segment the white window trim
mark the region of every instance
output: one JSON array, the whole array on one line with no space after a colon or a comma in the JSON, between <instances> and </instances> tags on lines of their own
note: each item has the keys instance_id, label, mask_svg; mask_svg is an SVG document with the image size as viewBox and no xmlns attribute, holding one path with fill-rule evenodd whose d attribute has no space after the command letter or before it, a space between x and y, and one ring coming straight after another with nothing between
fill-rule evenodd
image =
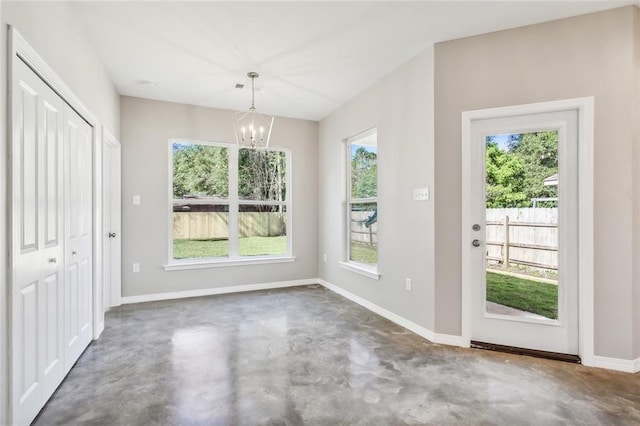
<instances>
[{"instance_id":1,"label":"white window trim","mask_svg":"<svg viewBox=\"0 0 640 426\"><path fill-rule=\"evenodd\" d=\"M291 150L287 148L270 147L269 151L276 151L285 153L286 159L286 200L282 202L276 201L240 200L238 196L238 155L241 148L235 144L219 142L196 140L185 138L170 138L168 143L168 262L162 267L166 271L170 271L242 265L250 265L294 262L296 258L292 254L293 229L292 214L292 207ZM229 179L228 183L229 189L228 197L224 199L215 199L215 204L228 205L229 214L228 232L229 236L228 257L173 259L173 154L172 147L174 143L180 143L222 147L227 149L228 155ZM287 249L286 253L267 256L239 256L238 251L238 209L240 205L256 205L284 205L287 213ZM194 204L198 204L198 200L193 200Z\"/></svg>"},{"instance_id":2,"label":"white window trim","mask_svg":"<svg viewBox=\"0 0 640 426\"><path fill-rule=\"evenodd\" d=\"M376 148L377 146L377 126L369 129L365 130L343 140L345 144L344 148L346 152L346 162L345 166L346 172L346 198L344 215L345 219L345 231L346 260L338 262L339 267L375 280L379 280L381 276L378 271L378 264L370 265L351 260L351 237L350 218L351 205L355 203L361 203L374 202L378 205L378 197L373 198L355 199L351 199L351 144L358 141L362 145L368 145L364 141L372 135L376 135Z\"/></svg>"},{"instance_id":3,"label":"white window trim","mask_svg":"<svg viewBox=\"0 0 640 426\"><path fill-rule=\"evenodd\" d=\"M381 276L376 267L369 265L357 262L351 260L349 261L344 261L338 262L339 267L350 271L374 280L379 280Z\"/></svg>"},{"instance_id":4,"label":"white window trim","mask_svg":"<svg viewBox=\"0 0 640 426\"><path fill-rule=\"evenodd\" d=\"M198 269L212 268L245 265L256 265L269 264L288 263L297 261L295 256L283 256L275 255L273 256L249 256L241 257L236 259L220 258L174 259L173 263L163 265L164 271L172 271Z\"/></svg>"}]
</instances>

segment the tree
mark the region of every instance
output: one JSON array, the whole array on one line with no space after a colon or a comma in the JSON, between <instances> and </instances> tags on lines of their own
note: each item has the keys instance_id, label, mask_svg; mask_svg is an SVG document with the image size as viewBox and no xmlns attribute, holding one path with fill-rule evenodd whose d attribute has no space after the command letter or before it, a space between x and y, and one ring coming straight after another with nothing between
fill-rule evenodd
<instances>
[{"instance_id":1,"label":"tree","mask_svg":"<svg viewBox=\"0 0 640 426\"><path fill-rule=\"evenodd\" d=\"M486 163L486 206L490 208L513 207L523 207L528 205L529 201L523 191L525 172L525 168L522 162L518 157L500 149L497 143L490 140L487 144L485 153Z\"/></svg>"},{"instance_id":2,"label":"tree","mask_svg":"<svg viewBox=\"0 0 640 426\"><path fill-rule=\"evenodd\" d=\"M222 147L179 143L174 143L172 147L173 157L173 198L181 198L186 195L190 195L227 198L229 192L228 185L228 156L227 149Z\"/></svg>"},{"instance_id":3,"label":"tree","mask_svg":"<svg viewBox=\"0 0 640 426\"><path fill-rule=\"evenodd\" d=\"M486 152L486 191L487 207L495 208L518 207L530 207L532 198L557 197L557 186L544 186L544 179L557 173L558 169L557 151L558 147L557 131L545 131L510 135L506 149L501 149L492 136L487 139Z\"/></svg>"},{"instance_id":4,"label":"tree","mask_svg":"<svg viewBox=\"0 0 640 426\"><path fill-rule=\"evenodd\" d=\"M512 139L509 143L509 152L518 157L525 164L523 192L528 199L544 197L557 197L557 186L544 186L544 179L558 173L558 135L557 131L547 131L545 132L536 132L520 134L517 138Z\"/></svg>"},{"instance_id":5,"label":"tree","mask_svg":"<svg viewBox=\"0 0 640 426\"><path fill-rule=\"evenodd\" d=\"M254 200L284 201L286 197L286 156L284 152L276 151L262 151L250 149L241 149L239 152L238 194L241 199Z\"/></svg>"},{"instance_id":6,"label":"tree","mask_svg":"<svg viewBox=\"0 0 640 426\"><path fill-rule=\"evenodd\" d=\"M353 198L370 198L377 197L377 153L370 151L363 147L358 147L352 156L351 163L351 179L352 187L351 189Z\"/></svg>"}]
</instances>

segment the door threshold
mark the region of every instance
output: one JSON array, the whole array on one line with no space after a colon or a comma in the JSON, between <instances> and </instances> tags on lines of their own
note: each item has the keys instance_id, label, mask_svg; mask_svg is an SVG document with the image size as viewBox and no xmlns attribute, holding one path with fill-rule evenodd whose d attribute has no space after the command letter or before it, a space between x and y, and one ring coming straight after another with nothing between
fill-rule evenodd
<instances>
[{"instance_id":1,"label":"door threshold","mask_svg":"<svg viewBox=\"0 0 640 426\"><path fill-rule=\"evenodd\" d=\"M577 355L568 354L544 351L532 349L501 345L490 343L475 341L471 340L471 347L474 348L494 351L520 355L530 356L540 358L580 364L582 359Z\"/></svg>"}]
</instances>

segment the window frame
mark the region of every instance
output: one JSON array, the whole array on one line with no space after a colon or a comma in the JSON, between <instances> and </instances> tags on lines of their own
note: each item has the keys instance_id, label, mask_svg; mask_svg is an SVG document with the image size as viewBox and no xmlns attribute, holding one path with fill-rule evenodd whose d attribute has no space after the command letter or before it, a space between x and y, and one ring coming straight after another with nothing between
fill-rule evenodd
<instances>
[{"instance_id":1,"label":"window frame","mask_svg":"<svg viewBox=\"0 0 640 426\"><path fill-rule=\"evenodd\" d=\"M292 220L293 216L292 199L291 152L290 148L272 147L267 150L285 153L286 193L284 201L271 201L249 200L240 199L238 192L239 167L238 163L240 150L245 148L231 143L197 140L185 138L170 138L168 142L168 254L168 262L162 268L167 271L238 265L281 263L296 261L293 255L293 243ZM174 222L173 211L174 204L173 191L173 143L178 143L219 147L227 149L228 167L228 198L216 198L211 201L202 204L228 205L228 255L224 257L211 257L174 259L174 235L173 226ZM239 247L239 205L283 205L286 210L286 239L286 252L282 254L251 256L240 256L238 251Z\"/></svg>"},{"instance_id":2,"label":"window frame","mask_svg":"<svg viewBox=\"0 0 640 426\"><path fill-rule=\"evenodd\" d=\"M352 260L351 255L352 246L351 241L351 210L353 204L375 203L377 208L379 208L379 194L375 197L361 198L352 198L351 159L351 149L352 145L366 145L361 142L373 136L375 139L376 150L378 148L377 137L377 126L358 133L348 138L344 139L345 144L346 160L345 168L346 172L345 178L346 182L346 193L343 216L345 221L345 231L344 235L345 241L345 259L339 263L339 266L345 269L375 280L379 280L378 263L374 264L368 264ZM376 178L376 194L378 193L379 185L378 187ZM377 157L376 152L376 163L378 166Z\"/></svg>"}]
</instances>

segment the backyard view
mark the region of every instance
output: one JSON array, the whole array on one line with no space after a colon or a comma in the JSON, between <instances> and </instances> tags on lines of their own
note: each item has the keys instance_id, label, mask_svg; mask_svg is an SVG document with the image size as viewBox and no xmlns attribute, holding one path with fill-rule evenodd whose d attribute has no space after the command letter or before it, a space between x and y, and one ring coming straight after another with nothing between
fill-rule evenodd
<instances>
[{"instance_id":1,"label":"backyard view","mask_svg":"<svg viewBox=\"0 0 640 426\"><path fill-rule=\"evenodd\" d=\"M233 256L261 256L287 254L288 248L287 231L286 184L287 158L285 152L244 149L237 150L238 166L229 168L229 151L235 147L189 143L173 143L173 259L230 257L230 246L236 248ZM229 182L237 181L237 188L230 187ZM236 223L235 229L230 228L230 223Z\"/></svg>"},{"instance_id":2,"label":"backyard view","mask_svg":"<svg viewBox=\"0 0 640 426\"><path fill-rule=\"evenodd\" d=\"M556 131L495 135L486 138L486 242L487 252L486 301L509 308L514 315L525 316L529 313L556 320L558 315L558 135Z\"/></svg>"},{"instance_id":3,"label":"backyard view","mask_svg":"<svg viewBox=\"0 0 640 426\"><path fill-rule=\"evenodd\" d=\"M350 255L349 260L371 265L377 265L377 146L370 143L366 144L352 143L350 147L350 204L349 214L350 222Z\"/></svg>"}]
</instances>

